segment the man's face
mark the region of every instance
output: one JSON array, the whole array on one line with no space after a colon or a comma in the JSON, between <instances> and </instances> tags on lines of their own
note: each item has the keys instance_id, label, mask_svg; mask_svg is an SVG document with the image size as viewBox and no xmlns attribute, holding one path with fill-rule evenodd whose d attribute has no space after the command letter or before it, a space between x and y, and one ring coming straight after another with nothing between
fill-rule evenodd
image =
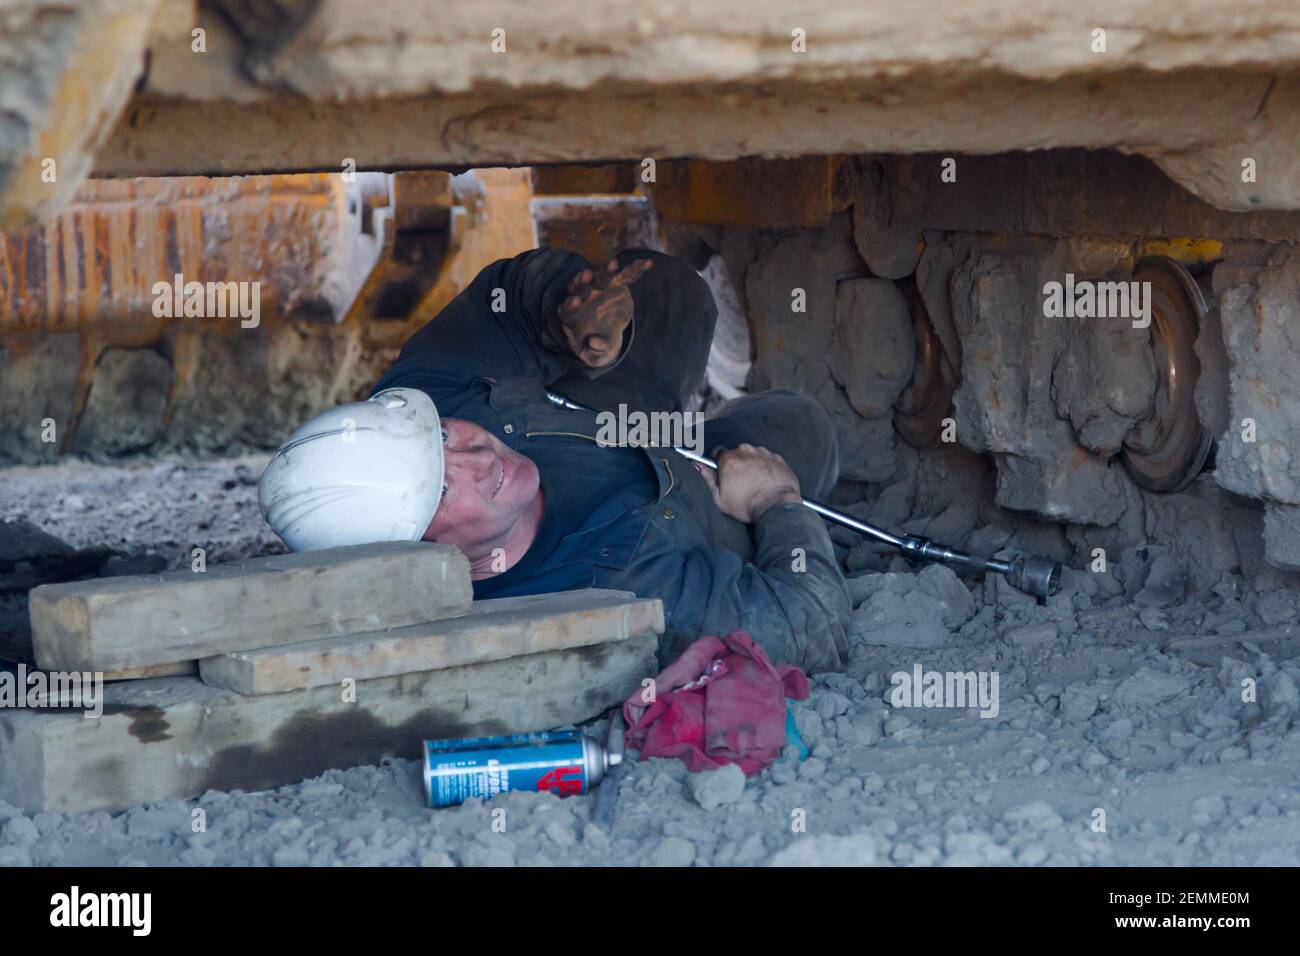
<instances>
[{"instance_id":1,"label":"man's face","mask_svg":"<svg viewBox=\"0 0 1300 956\"><path fill-rule=\"evenodd\" d=\"M535 464L525 456L512 450L486 430L468 421L456 419L442 419L442 428L446 432L444 480L446 493L422 538L454 545L469 553L492 546L516 525L539 493L539 476Z\"/></svg>"}]
</instances>

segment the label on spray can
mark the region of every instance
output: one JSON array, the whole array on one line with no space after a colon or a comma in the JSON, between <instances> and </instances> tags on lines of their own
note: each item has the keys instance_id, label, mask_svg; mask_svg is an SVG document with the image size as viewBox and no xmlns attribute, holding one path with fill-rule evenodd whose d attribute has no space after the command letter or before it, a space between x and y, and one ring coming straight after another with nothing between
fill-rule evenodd
<instances>
[{"instance_id":1,"label":"label on spray can","mask_svg":"<svg viewBox=\"0 0 1300 956\"><path fill-rule=\"evenodd\" d=\"M523 790L554 793L559 796L586 793L603 775L606 761L603 749L576 730L440 741L426 741L424 747L424 775L426 795L431 806L452 806L472 797L487 800L505 791Z\"/></svg>"}]
</instances>

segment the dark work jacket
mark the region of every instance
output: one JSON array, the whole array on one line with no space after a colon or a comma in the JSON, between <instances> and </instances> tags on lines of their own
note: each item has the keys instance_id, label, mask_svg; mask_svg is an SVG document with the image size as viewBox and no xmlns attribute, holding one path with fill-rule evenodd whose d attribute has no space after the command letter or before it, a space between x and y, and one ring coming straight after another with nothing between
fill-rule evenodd
<instances>
[{"instance_id":1,"label":"dark work jacket","mask_svg":"<svg viewBox=\"0 0 1300 956\"><path fill-rule=\"evenodd\" d=\"M667 628L660 642L660 662L666 665L697 637L747 630L777 663L795 664L809 671L845 669L850 604L826 528L818 517L800 504L775 505L754 524L750 556L717 544L718 511L706 483L689 462L664 447L641 449L654 473L655 495L614 516L596 508L581 526L569 530L532 577L507 593L537 593L593 587L625 590L663 602ZM658 253L639 250L622 253L620 259L652 257L656 265L632 287L635 315L618 362L605 369L590 369L571 353L558 324L558 306L573 275L590 265L582 256L544 248L491 264L431 322L414 334L373 391L406 386L428 393L442 416L473 421L522 454L529 443L552 438L561 443L546 453L581 474L589 457L611 453L596 444L596 414L557 407L545 398L546 387L578 397L583 382L631 371L670 379L655 399L661 408L679 403L679 386L697 373L688 367L676 383L673 351L696 328L711 338L715 307L706 285L686 263Z\"/></svg>"}]
</instances>

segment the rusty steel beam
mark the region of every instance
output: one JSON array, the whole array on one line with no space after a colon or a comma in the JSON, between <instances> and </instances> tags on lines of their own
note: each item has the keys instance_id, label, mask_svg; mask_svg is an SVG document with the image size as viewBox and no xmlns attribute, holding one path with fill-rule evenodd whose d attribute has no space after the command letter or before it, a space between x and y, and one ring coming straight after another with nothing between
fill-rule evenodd
<instances>
[{"instance_id":1,"label":"rusty steel beam","mask_svg":"<svg viewBox=\"0 0 1300 956\"><path fill-rule=\"evenodd\" d=\"M115 180L84 183L71 207L44 224L0 234L0 461L46 461L68 452L103 458L178 446L203 452L278 444L304 417L364 393L412 332L462 290L485 265L535 246L527 170L482 170L454 178L443 173L269 176L234 179ZM154 315L155 283L171 284L178 273L185 282L259 282L260 321L246 324L242 316ZM58 427L51 442L43 436L47 421Z\"/></svg>"},{"instance_id":2,"label":"rusty steel beam","mask_svg":"<svg viewBox=\"0 0 1300 956\"><path fill-rule=\"evenodd\" d=\"M391 175L362 177L369 183L362 191L363 206L369 218L368 229L379 238L381 246L377 259L351 306L349 317L407 321L436 281L443 261L456 251L459 235L452 212L455 205L450 174L439 171L411 171Z\"/></svg>"},{"instance_id":3,"label":"rusty steel beam","mask_svg":"<svg viewBox=\"0 0 1300 956\"><path fill-rule=\"evenodd\" d=\"M306 174L222 179L187 177L172 179L94 180L82 184L67 209L44 223L0 234L0 331L64 331L109 321L153 324L157 282L172 283L177 274L186 281L257 282L262 314L336 322L346 314L360 285L378 257L380 237L364 232L360 186L337 175Z\"/></svg>"}]
</instances>

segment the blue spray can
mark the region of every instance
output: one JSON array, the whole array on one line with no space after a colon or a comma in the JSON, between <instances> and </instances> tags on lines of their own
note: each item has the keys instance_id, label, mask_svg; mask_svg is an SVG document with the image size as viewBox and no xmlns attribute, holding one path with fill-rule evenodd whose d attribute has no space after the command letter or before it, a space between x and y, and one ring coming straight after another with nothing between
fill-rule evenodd
<instances>
[{"instance_id":1,"label":"blue spray can","mask_svg":"<svg viewBox=\"0 0 1300 956\"><path fill-rule=\"evenodd\" d=\"M500 793L510 791L552 792L558 796L587 793L603 779L607 770L621 762L621 755L608 753L600 744L575 730L424 742L423 774L426 796L431 807L456 805L471 797L487 800Z\"/></svg>"}]
</instances>

